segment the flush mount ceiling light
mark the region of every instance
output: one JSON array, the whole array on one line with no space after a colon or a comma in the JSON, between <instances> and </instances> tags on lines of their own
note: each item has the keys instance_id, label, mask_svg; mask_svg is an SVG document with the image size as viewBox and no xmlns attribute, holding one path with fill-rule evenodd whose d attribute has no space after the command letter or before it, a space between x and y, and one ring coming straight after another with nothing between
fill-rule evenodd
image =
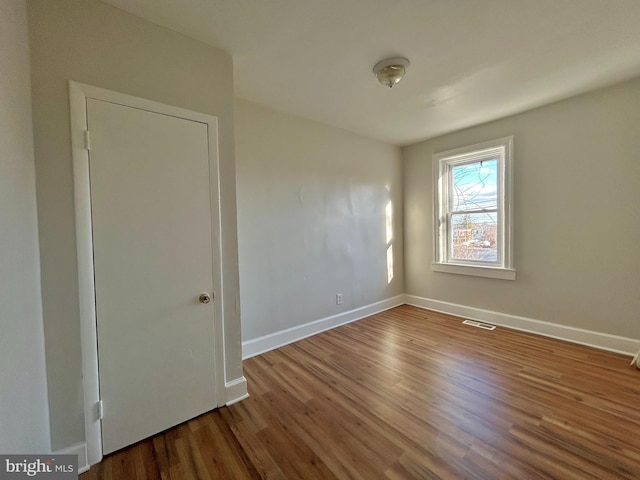
<instances>
[{"instance_id":1,"label":"flush mount ceiling light","mask_svg":"<svg viewBox=\"0 0 640 480\"><path fill-rule=\"evenodd\" d=\"M401 80L410 64L409 60L403 57L392 57L379 62L373 67L373 71L380 84L391 88Z\"/></svg>"}]
</instances>

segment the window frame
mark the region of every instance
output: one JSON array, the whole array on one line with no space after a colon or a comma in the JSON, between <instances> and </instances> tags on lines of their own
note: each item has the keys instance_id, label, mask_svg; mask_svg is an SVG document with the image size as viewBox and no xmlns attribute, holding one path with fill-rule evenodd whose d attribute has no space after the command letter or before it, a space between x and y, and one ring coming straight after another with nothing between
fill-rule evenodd
<instances>
[{"instance_id":1,"label":"window frame","mask_svg":"<svg viewBox=\"0 0 640 480\"><path fill-rule=\"evenodd\" d=\"M512 199L513 177L513 136L493 140L432 154L434 203L433 213L434 229L432 270L447 273L478 276L508 280L516 280L516 271L513 266L513 203ZM453 167L473 163L498 157L497 171L498 175L497 196L497 239L498 260L492 263L475 260L452 259L450 249L450 237L452 230L452 218L454 213L450 179Z\"/></svg>"}]
</instances>

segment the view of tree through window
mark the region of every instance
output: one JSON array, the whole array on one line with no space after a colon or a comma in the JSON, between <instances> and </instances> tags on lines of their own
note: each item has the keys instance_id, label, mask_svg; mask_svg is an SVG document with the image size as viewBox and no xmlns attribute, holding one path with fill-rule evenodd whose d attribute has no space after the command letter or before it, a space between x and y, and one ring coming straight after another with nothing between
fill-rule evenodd
<instances>
[{"instance_id":1,"label":"view of tree through window","mask_svg":"<svg viewBox=\"0 0 640 480\"><path fill-rule=\"evenodd\" d=\"M498 220L498 159L488 159L475 162L452 166L450 178L451 184L449 190L452 197L451 223L450 250L453 259L489 262L496 262L498 258Z\"/></svg>"}]
</instances>

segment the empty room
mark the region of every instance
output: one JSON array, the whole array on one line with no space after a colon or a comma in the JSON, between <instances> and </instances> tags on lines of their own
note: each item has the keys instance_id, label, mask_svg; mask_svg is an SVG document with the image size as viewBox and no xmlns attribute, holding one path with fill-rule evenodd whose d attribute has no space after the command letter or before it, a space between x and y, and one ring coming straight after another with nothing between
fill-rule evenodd
<instances>
[{"instance_id":1,"label":"empty room","mask_svg":"<svg viewBox=\"0 0 640 480\"><path fill-rule=\"evenodd\" d=\"M640 15L640 2L629 0L0 0L0 286L0 478L49 478L93 480L268 479L640 479Z\"/></svg>"}]
</instances>

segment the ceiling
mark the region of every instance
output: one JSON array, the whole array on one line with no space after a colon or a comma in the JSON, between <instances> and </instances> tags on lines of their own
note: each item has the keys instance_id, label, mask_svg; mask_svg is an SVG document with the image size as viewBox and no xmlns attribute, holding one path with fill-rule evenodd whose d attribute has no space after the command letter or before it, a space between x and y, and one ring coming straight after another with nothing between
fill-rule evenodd
<instances>
[{"instance_id":1,"label":"ceiling","mask_svg":"<svg viewBox=\"0 0 640 480\"><path fill-rule=\"evenodd\" d=\"M405 145L516 113L640 75L640 0L102 0L107 3L155 23L232 53L234 58L235 93L239 97L392 144ZM379 85L371 71L374 64L385 57L401 55L412 61L405 79L392 89Z\"/></svg>"}]
</instances>

